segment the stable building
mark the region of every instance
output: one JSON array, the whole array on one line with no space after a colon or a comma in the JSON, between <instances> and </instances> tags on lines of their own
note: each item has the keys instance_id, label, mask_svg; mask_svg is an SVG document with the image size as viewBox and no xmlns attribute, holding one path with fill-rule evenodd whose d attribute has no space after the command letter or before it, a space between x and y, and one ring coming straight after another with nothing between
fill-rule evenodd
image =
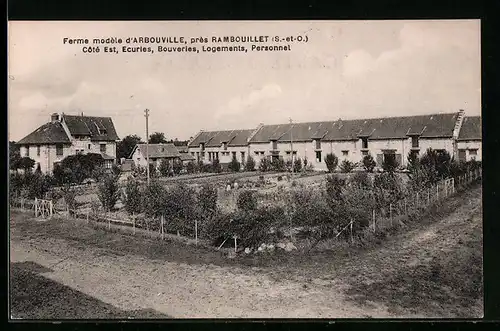
<instances>
[{"instance_id":1,"label":"stable building","mask_svg":"<svg viewBox=\"0 0 500 331\"><path fill-rule=\"evenodd\" d=\"M472 160L481 161L482 159L482 132L481 119L478 115L474 117L466 117L463 122L457 141L458 153L458 159L461 161L468 161Z\"/></svg>"}]
</instances>

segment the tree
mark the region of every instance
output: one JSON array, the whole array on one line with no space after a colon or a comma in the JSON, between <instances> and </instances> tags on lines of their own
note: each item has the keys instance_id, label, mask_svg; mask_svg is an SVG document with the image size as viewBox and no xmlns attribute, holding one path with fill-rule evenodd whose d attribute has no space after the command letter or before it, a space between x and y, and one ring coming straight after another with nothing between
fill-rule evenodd
<instances>
[{"instance_id":1,"label":"tree","mask_svg":"<svg viewBox=\"0 0 500 331\"><path fill-rule=\"evenodd\" d=\"M195 162L191 161L189 161L186 166L187 173L191 174L196 172L196 166Z\"/></svg>"},{"instance_id":2,"label":"tree","mask_svg":"<svg viewBox=\"0 0 500 331\"><path fill-rule=\"evenodd\" d=\"M293 166L294 172L300 172L302 169L302 160L300 158L296 158L294 161L294 165Z\"/></svg>"},{"instance_id":3,"label":"tree","mask_svg":"<svg viewBox=\"0 0 500 331\"><path fill-rule=\"evenodd\" d=\"M142 210L142 195L140 190L138 181L131 177L129 177L126 184L125 193L125 207L126 211L130 214L139 214Z\"/></svg>"},{"instance_id":4,"label":"tree","mask_svg":"<svg viewBox=\"0 0 500 331\"><path fill-rule=\"evenodd\" d=\"M120 195L119 187L118 182L119 177L112 173L107 173L98 185L98 197L102 205L106 211L112 211Z\"/></svg>"},{"instance_id":5,"label":"tree","mask_svg":"<svg viewBox=\"0 0 500 331\"><path fill-rule=\"evenodd\" d=\"M181 161L177 159L173 161L173 170L174 174L179 175L181 171L183 168L183 166L182 161Z\"/></svg>"},{"instance_id":6,"label":"tree","mask_svg":"<svg viewBox=\"0 0 500 331\"><path fill-rule=\"evenodd\" d=\"M217 158L213 158L212 163L212 171L217 173L221 172L221 168L219 159Z\"/></svg>"},{"instance_id":7,"label":"tree","mask_svg":"<svg viewBox=\"0 0 500 331\"><path fill-rule=\"evenodd\" d=\"M126 158L130 158L130 155L137 144L141 143L141 138L138 136L134 134L135 135L129 135L123 138L117 145L117 159Z\"/></svg>"},{"instance_id":8,"label":"tree","mask_svg":"<svg viewBox=\"0 0 500 331\"><path fill-rule=\"evenodd\" d=\"M286 165L284 160L282 159L284 158L277 157L275 158L273 158L271 162L271 169L274 171L285 171L286 169Z\"/></svg>"},{"instance_id":9,"label":"tree","mask_svg":"<svg viewBox=\"0 0 500 331\"><path fill-rule=\"evenodd\" d=\"M208 184L204 184L198 194L198 204L202 218L209 218L215 215L217 208L217 191L215 187Z\"/></svg>"},{"instance_id":10,"label":"tree","mask_svg":"<svg viewBox=\"0 0 500 331\"><path fill-rule=\"evenodd\" d=\"M35 164L35 161L32 159L28 157L23 157L19 159L18 163L18 167L22 169L27 173L32 171Z\"/></svg>"},{"instance_id":11,"label":"tree","mask_svg":"<svg viewBox=\"0 0 500 331\"><path fill-rule=\"evenodd\" d=\"M149 136L149 143L151 144L155 144L166 143L167 141L165 137L165 134L160 132L155 132Z\"/></svg>"},{"instance_id":12,"label":"tree","mask_svg":"<svg viewBox=\"0 0 500 331\"><path fill-rule=\"evenodd\" d=\"M364 156L362 161L364 169L368 172L372 173L376 165L376 163L371 154L368 154Z\"/></svg>"},{"instance_id":13,"label":"tree","mask_svg":"<svg viewBox=\"0 0 500 331\"><path fill-rule=\"evenodd\" d=\"M241 168L241 166L240 162L237 161L236 156L234 153L231 161L228 166L229 169L234 172L239 172Z\"/></svg>"},{"instance_id":14,"label":"tree","mask_svg":"<svg viewBox=\"0 0 500 331\"><path fill-rule=\"evenodd\" d=\"M356 166L356 164L348 160L343 160L340 167L341 172L346 173L348 173L352 171Z\"/></svg>"},{"instance_id":15,"label":"tree","mask_svg":"<svg viewBox=\"0 0 500 331\"><path fill-rule=\"evenodd\" d=\"M85 179L93 177L95 169L103 166L104 158L103 160L102 155L94 153L84 154L70 155L63 159L60 164L64 172L71 173L71 181L78 184L82 183Z\"/></svg>"},{"instance_id":16,"label":"tree","mask_svg":"<svg viewBox=\"0 0 500 331\"><path fill-rule=\"evenodd\" d=\"M383 170L389 173L394 173L399 165L397 161L396 162L396 158L395 154L386 154L385 153L384 158L382 165Z\"/></svg>"},{"instance_id":17,"label":"tree","mask_svg":"<svg viewBox=\"0 0 500 331\"><path fill-rule=\"evenodd\" d=\"M268 158L264 158L260 160L259 169L262 172L266 172L271 170L271 162Z\"/></svg>"},{"instance_id":18,"label":"tree","mask_svg":"<svg viewBox=\"0 0 500 331\"><path fill-rule=\"evenodd\" d=\"M332 153L328 153L324 159L327 166L328 171L332 174L335 170L338 164L338 159L336 155Z\"/></svg>"},{"instance_id":19,"label":"tree","mask_svg":"<svg viewBox=\"0 0 500 331\"><path fill-rule=\"evenodd\" d=\"M172 169L169 163L166 159L162 159L160 162L159 169L161 175L166 177L167 175L168 177L171 173L171 169Z\"/></svg>"},{"instance_id":20,"label":"tree","mask_svg":"<svg viewBox=\"0 0 500 331\"><path fill-rule=\"evenodd\" d=\"M252 156L248 156L245 166L245 171L254 171L255 169L255 162Z\"/></svg>"},{"instance_id":21,"label":"tree","mask_svg":"<svg viewBox=\"0 0 500 331\"><path fill-rule=\"evenodd\" d=\"M9 141L9 168L12 170L16 170L20 168L19 165L19 160L21 159L19 146L13 141Z\"/></svg>"}]
</instances>

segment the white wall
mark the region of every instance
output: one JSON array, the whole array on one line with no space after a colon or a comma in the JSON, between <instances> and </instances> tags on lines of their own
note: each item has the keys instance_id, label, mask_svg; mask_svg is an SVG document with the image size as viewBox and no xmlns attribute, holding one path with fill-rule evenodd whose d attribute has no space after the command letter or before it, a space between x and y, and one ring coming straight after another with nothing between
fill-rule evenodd
<instances>
[{"instance_id":1,"label":"white wall","mask_svg":"<svg viewBox=\"0 0 500 331\"><path fill-rule=\"evenodd\" d=\"M459 150L461 149L466 150L466 161L470 161L470 160L474 159L477 161L481 161L482 159L482 141L476 141L478 140L474 141L459 141L457 144ZM471 155L471 153L470 149L477 149L477 155Z\"/></svg>"}]
</instances>

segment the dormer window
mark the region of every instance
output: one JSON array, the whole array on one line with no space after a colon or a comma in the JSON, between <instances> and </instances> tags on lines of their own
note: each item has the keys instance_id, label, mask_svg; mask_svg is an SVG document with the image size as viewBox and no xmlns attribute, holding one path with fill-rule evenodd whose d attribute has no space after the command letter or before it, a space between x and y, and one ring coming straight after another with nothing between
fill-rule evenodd
<instances>
[{"instance_id":1,"label":"dormer window","mask_svg":"<svg viewBox=\"0 0 500 331\"><path fill-rule=\"evenodd\" d=\"M273 150L277 150L278 149L277 146L277 142L278 141L274 140L272 142L272 148Z\"/></svg>"},{"instance_id":2,"label":"dormer window","mask_svg":"<svg viewBox=\"0 0 500 331\"><path fill-rule=\"evenodd\" d=\"M227 150L227 142L223 142L223 149L226 150Z\"/></svg>"},{"instance_id":3,"label":"dormer window","mask_svg":"<svg viewBox=\"0 0 500 331\"><path fill-rule=\"evenodd\" d=\"M419 137L417 136L413 136L411 137L412 141L412 148L418 148L419 146Z\"/></svg>"},{"instance_id":4,"label":"dormer window","mask_svg":"<svg viewBox=\"0 0 500 331\"><path fill-rule=\"evenodd\" d=\"M205 149L205 144L204 143L200 143L200 148L203 152Z\"/></svg>"},{"instance_id":5,"label":"dormer window","mask_svg":"<svg viewBox=\"0 0 500 331\"><path fill-rule=\"evenodd\" d=\"M316 139L315 142L315 148L318 150L322 149L321 148L321 141L320 139Z\"/></svg>"}]
</instances>

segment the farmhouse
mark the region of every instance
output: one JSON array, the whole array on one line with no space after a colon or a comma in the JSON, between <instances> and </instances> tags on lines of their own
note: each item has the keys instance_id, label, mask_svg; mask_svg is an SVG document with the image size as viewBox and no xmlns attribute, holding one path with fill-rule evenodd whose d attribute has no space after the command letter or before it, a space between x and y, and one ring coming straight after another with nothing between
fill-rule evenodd
<instances>
[{"instance_id":1,"label":"farmhouse","mask_svg":"<svg viewBox=\"0 0 500 331\"><path fill-rule=\"evenodd\" d=\"M469 161L474 159L481 162L482 156L482 149L481 122L481 118L478 116L474 117L465 117L457 140L458 154L458 159L462 161Z\"/></svg>"},{"instance_id":2,"label":"farmhouse","mask_svg":"<svg viewBox=\"0 0 500 331\"><path fill-rule=\"evenodd\" d=\"M105 165L109 169L116 160L116 144L119 139L116 132L112 119L109 117L95 117L80 115L70 115L53 113L51 116L51 121L41 126L18 142L17 143L20 147L20 152L22 157L29 157L35 161L35 167L39 166L42 173L50 173L54 170L54 165L61 161L67 156L71 155L92 153L101 154L104 159Z\"/></svg>"},{"instance_id":3,"label":"farmhouse","mask_svg":"<svg viewBox=\"0 0 500 331\"><path fill-rule=\"evenodd\" d=\"M147 155L149 155L149 163L154 165L155 167L159 167L161 161L166 160L169 164L173 164L174 160L181 160L181 154L173 143L165 143L161 144L149 144L149 146L146 144L137 144L132 151L130 158L133 160L136 166L147 167Z\"/></svg>"},{"instance_id":4,"label":"farmhouse","mask_svg":"<svg viewBox=\"0 0 500 331\"><path fill-rule=\"evenodd\" d=\"M291 159L292 155L297 158L306 159L316 170L326 170L324 159L326 154L333 153L342 161L360 162L365 155L371 154L379 167L387 157L393 157L404 167L407 163L407 156L409 152L420 154L431 148L435 150L445 150L455 157L458 153L458 143L463 121L465 117L464 110L452 113L439 113L426 115L348 120L339 119L334 121L280 124L274 125L261 125L254 130L242 130L207 132L202 131L192 139L188 146L193 156L205 162L209 162L215 157L220 159L221 163L231 161L231 154L235 153L240 162L247 155L251 155L258 165L263 158L276 158ZM231 145L234 138L238 144ZM476 146L469 141L467 146ZM461 138L466 139L468 134ZM481 143L476 140L476 145Z\"/></svg>"},{"instance_id":5,"label":"farmhouse","mask_svg":"<svg viewBox=\"0 0 500 331\"><path fill-rule=\"evenodd\" d=\"M190 153L197 161L201 161L205 163L210 163L214 159L219 159L221 164L227 164L232 161L233 156L242 164L247 158L249 151L249 146L248 141L251 136L256 130L254 129L246 130L210 131L201 131L189 141L188 148Z\"/></svg>"}]
</instances>

